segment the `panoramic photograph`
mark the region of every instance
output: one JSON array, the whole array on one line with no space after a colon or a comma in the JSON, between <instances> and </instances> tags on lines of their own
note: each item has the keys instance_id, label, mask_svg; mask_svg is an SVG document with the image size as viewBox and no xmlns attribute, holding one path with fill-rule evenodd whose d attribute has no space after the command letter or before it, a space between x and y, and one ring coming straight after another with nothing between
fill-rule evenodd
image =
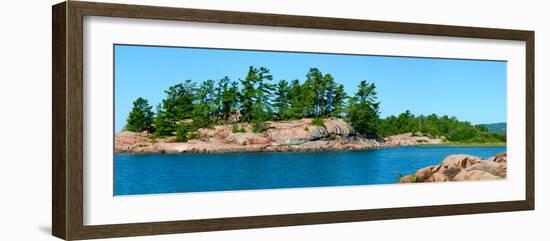
<instances>
[{"instance_id":1,"label":"panoramic photograph","mask_svg":"<svg viewBox=\"0 0 550 241\"><path fill-rule=\"evenodd\" d=\"M332 187L341 186L424 183L463 181L498 181L506 178L507 163L506 148L506 61L318 53L132 45L114 45L114 196L131 195L298 188Z\"/></svg>"}]
</instances>

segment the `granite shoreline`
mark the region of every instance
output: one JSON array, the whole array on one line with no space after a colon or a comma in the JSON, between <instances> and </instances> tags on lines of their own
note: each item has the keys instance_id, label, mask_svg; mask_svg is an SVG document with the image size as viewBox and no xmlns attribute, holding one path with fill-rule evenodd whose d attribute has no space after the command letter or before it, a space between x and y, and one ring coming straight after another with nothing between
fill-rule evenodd
<instances>
[{"instance_id":1,"label":"granite shoreline","mask_svg":"<svg viewBox=\"0 0 550 241\"><path fill-rule=\"evenodd\" d=\"M196 137L186 142L177 142L174 137L159 138L147 132L131 132L125 131L115 134L115 153L149 154L160 153L222 153L245 152L293 152L363 150L402 146L433 145L440 145L447 141L443 138L435 138L407 133L392 136L382 139L369 139L356 134L351 126L341 119L335 118L324 119L324 126L312 125L312 119L307 118L293 121L275 122L266 123L266 131L259 133L252 132L252 127L248 124L238 124L242 132L233 133L231 125L219 125L212 128L201 128L195 133Z\"/></svg>"}]
</instances>

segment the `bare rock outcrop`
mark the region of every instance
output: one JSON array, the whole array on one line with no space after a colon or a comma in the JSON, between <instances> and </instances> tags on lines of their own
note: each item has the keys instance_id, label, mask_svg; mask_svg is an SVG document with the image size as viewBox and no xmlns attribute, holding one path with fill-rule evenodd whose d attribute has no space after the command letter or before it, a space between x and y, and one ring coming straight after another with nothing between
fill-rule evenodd
<instances>
[{"instance_id":1,"label":"bare rock outcrop","mask_svg":"<svg viewBox=\"0 0 550 241\"><path fill-rule=\"evenodd\" d=\"M313 119L308 118L298 120L269 122L265 123L266 131L259 133L254 133L250 124L244 123L220 125L209 128L201 128L196 131L196 138L185 142L177 142L174 137L162 138L156 138L148 133L120 132L115 135L115 152L120 153L200 153L205 152L210 153L217 152L221 153L230 152L266 152L301 151L323 151L358 150L405 145L416 145L420 142L428 144L433 143L439 143L439 140L433 140L427 137L419 137L405 134L398 137L389 137L388 140L369 139L356 135L350 124L340 118L329 118L323 119L323 125L313 125ZM236 127L239 131L233 132Z\"/></svg>"},{"instance_id":2,"label":"bare rock outcrop","mask_svg":"<svg viewBox=\"0 0 550 241\"><path fill-rule=\"evenodd\" d=\"M394 135L386 138L385 141L388 145L397 146L406 146L423 145L421 144L428 145L435 145L444 143L446 140L443 138L431 138L426 136L414 135L411 133L403 133L405 134Z\"/></svg>"},{"instance_id":3,"label":"bare rock outcrop","mask_svg":"<svg viewBox=\"0 0 550 241\"><path fill-rule=\"evenodd\" d=\"M231 133L226 138L227 142L235 144L243 145L247 145L252 144L252 145L257 144L261 144L266 145L264 144L269 144L271 141L262 134L252 133Z\"/></svg>"},{"instance_id":4,"label":"bare rock outcrop","mask_svg":"<svg viewBox=\"0 0 550 241\"><path fill-rule=\"evenodd\" d=\"M449 155L443 160L441 164L425 167L418 170L413 174L402 177L399 181L401 183L424 182L435 182L458 181L487 180L503 179L506 178L506 153L500 153L486 160L482 160L481 158L469 155Z\"/></svg>"},{"instance_id":5,"label":"bare rock outcrop","mask_svg":"<svg viewBox=\"0 0 550 241\"><path fill-rule=\"evenodd\" d=\"M304 119L291 121L277 122L268 122L268 129L266 133L269 138L274 142L278 144L285 145L298 145L303 144L307 142L321 139L329 136L329 133L325 127L318 126L312 125L312 119L306 118ZM324 120L325 124L331 122L331 119Z\"/></svg>"},{"instance_id":6,"label":"bare rock outcrop","mask_svg":"<svg viewBox=\"0 0 550 241\"><path fill-rule=\"evenodd\" d=\"M352 127L348 123L341 119L328 119L324 121L324 126L329 135L334 135L347 136L355 134L355 133Z\"/></svg>"},{"instance_id":7,"label":"bare rock outcrop","mask_svg":"<svg viewBox=\"0 0 550 241\"><path fill-rule=\"evenodd\" d=\"M312 139L312 137L309 131L299 127L293 127L289 128L283 128L279 129L275 128L268 130L267 134L271 140L279 144L294 145L302 144Z\"/></svg>"},{"instance_id":8,"label":"bare rock outcrop","mask_svg":"<svg viewBox=\"0 0 550 241\"><path fill-rule=\"evenodd\" d=\"M147 132L136 132L122 131L124 132L117 133L115 137L115 152L122 153L120 152L143 153L152 153L156 152L155 145L154 141L150 138Z\"/></svg>"},{"instance_id":9,"label":"bare rock outcrop","mask_svg":"<svg viewBox=\"0 0 550 241\"><path fill-rule=\"evenodd\" d=\"M199 128L197 131L197 136L199 139L218 138L218 139L227 138L232 132L232 127L229 125L220 125L218 126L214 126L214 128Z\"/></svg>"}]
</instances>

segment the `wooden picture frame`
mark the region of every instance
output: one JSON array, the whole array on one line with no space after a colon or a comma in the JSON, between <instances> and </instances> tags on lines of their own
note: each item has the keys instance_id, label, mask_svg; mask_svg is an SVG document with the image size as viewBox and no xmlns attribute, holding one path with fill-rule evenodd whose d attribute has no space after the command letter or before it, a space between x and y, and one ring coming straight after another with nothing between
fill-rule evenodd
<instances>
[{"instance_id":1,"label":"wooden picture frame","mask_svg":"<svg viewBox=\"0 0 550 241\"><path fill-rule=\"evenodd\" d=\"M52 153L52 232L54 236L68 240L166 234L224 230L334 223L407 218L528 210L534 210L534 31L529 31L425 24L315 17L175 8L72 1L68 1L53 6L52 27L52 61L52 99L53 109L52 116L53 142ZM525 55L526 59L526 150L525 163L526 167L525 200L465 204L340 211L211 219L87 226L83 224L83 61L83 16L103 16L121 18L133 18L270 26L408 34L523 41L526 43Z\"/></svg>"}]
</instances>

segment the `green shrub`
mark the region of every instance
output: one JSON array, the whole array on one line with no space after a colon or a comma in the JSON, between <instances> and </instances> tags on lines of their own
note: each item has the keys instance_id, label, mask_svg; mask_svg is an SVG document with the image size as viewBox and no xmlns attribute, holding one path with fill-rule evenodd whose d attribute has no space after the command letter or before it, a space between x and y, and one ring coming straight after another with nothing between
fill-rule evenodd
<instances>
[{"instance_id":1,"label":"green shrub","mask_svg":"<svg viewBox=\"0 0 550 241\"><path fill-rule=\"evenodd\" d=\"M188 132L187 138L188 136L188 140L195 139L197 138L197 132L193 131L192 132Z\"/></svg>"},{"instance_id":2,"label":"green shrub","mask_svg":"<svg viewBox=\"0 0 550 241\"><path fill-rule=\"evenodd\" d=\"M265 125L264 121L254 121L252 130L254 133L258 133L263 132L267 129Z\"/></svg>"},{"instance_id":3,"label":"green shrub","mask_svg":"<svg viewBox=\"0 0 550 241\"><path fill-rule=\"evenodd\" d=\"M232 126L232 133L244 133L246 132L245 128L241 126L240 128L239 125L236 123L235 122Z\"/></svg>"},{"instance_id":4,"label":"green shrub","mask_svg":"<svg viewBox=\"0 0 550 241\"><path fill-rule=\"evenodd\" d=\"M412 174L411 177L410 181L411 183L415 183L417 182L417 178L415 174ZM400 182L402 178L406 177L406 175L401 175L403 174L399 173L397 175L397 182Z\"/></svg>"},{"instance_id":5,"label":"green shrub","mask_svg":"<svg viewBox=\"0 0 550 241\"><path fill-rule=\"evenodd\" d=\"M183 124L179 124L176 129L176 140L179 142L187 142L190 138L190 129L191 129L189 125L185 123L181 123Z\"/></svg>"},{"instance_id":6,"label":"green shrub","mask_svg":"<svg viewBox=\"0 0 550 241\"><path fill-rule=\"evenodd\" d=\"M153 143L157 143L158 142L157 139L158 138L160 137L155 134L151 134L146 137Z\"/></svg>"},{"instance_id":7,"label":"green shrub","mask_svg":"<svg viewBox=\"0 0 550 241\"><path fill-rule=\"evenodd\" d=\"M303 129L306 131L309 131L309 128L307 126Z\"/></svg>"},{"instance_id":8,"label":"green shrub","mask_svg":"<svg viewBox=\"0 0 550 241\"><path fill-rule=\"evenodd\" d=\"M312 125L317 126L324 127L324 123L323 119L319 118L315 118L312 122Z\"/></svg>"}]
</instances>

